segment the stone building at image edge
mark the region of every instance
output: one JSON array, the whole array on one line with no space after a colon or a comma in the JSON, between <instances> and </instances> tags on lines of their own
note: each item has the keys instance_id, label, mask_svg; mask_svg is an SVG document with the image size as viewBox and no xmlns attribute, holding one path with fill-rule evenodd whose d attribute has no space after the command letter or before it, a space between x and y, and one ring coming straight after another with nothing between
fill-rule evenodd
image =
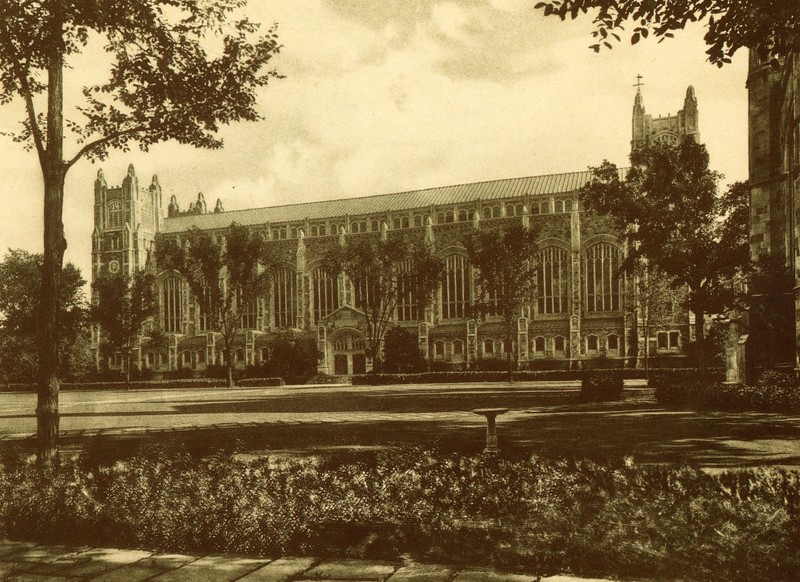
<instances>
[{"instance_id":1,"label":"stone building at image edge","mask_svg":"<svg viewBox=\"0 0 800 582\"><path fill-rule=\"evenodd\" d=\"M508 179L381 195L225 212L220 202L209 212L202 194L182 213L173 195L165 218L162 214L162 191L156 175L148 187L141 187L132 165L120 187L108 187L101 170L95 183L95 227L93 235L93 279L105 271L131 273L151 262L157 276L159 312L153 323L168 339L157 347L144 335L134 353L134 366L160 373L189 367L199 374L211 363L224 363L220 337L203 329L199 308L184 280L174 271L159 270L154 263L154 246L165 237L178 237L192 227L221 236L234 221L262 233L283 265L273 275L269 292L245 314L234 352L237 367L260 364L268 355L270 337L280 330L293 329L315 339L320 353L318 373L344 376L369 371L372 363L366 359L364 319L353 305L352 283L330 269L322 260L327 247L360 237L378 237L382 228L400 232L410 240L429 242L446 267L434 302L424 311L400 301L393 315L394 323L414 333L427 360L464 366L480 360L505 358L504 334L499 318L477 321L468 317L476 277L463 248L465 236L471 229L523 222L540 225L538 292L518 321L519 364L529 367L560 365L578 367L585 361L600 358L620 360L634 352L635 305L632 282L617 273L626 249L607 218L582 211L577 191L590 179L590 171ZM688 313L679 311L672 324L654 332L650 338L652 355L682 357L690 332ZM109 357L109 368L119 368L122 358ZM100 366L99 336L95 330L94 345ZM642 332L638 334L640 355L644 353Z\"/></svg>"}]
</instances>

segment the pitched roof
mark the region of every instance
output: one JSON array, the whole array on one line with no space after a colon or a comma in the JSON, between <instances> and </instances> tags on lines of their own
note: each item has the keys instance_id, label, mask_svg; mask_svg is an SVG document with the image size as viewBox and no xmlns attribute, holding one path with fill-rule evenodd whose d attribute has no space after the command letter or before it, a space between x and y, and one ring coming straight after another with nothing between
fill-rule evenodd
<instances>
[{"instance_id":1,"label":"pitched roof","mask_svg":"<svg viewBox=\"0 0 800 582\"><path fill-rule=\"evenodd\" d=\"M228 227L233 221L245 225L271 224L303 221L307 219L320 220L348 216L356 216L431 207L519 197L568 193L578 190L590 180L592 173L588 171L504 179L369 196L291 204L278 206L195 215L188 215L165 219L162 232L169 233L182 232L194 226L203 229L219 229Z\"/></svg>"}]
</instances>

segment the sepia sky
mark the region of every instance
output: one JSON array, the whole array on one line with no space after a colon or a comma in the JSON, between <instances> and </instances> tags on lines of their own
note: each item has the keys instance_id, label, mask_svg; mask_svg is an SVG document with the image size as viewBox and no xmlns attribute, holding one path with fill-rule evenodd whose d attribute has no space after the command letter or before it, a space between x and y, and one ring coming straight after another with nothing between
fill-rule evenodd
<instances>
[{"instance_id":1,"label":"sepia sky","mask_svg":"<svg viewBox=\"0 0 800 582\"><path fill-rule=\"evenodd\" d=\"M644 103L648 114L673 114L681 109L687 85L694 85L698 99L701 137L709 149L712 167L726 175L723 184L747 178L747 135L746 52L736 53L733 64L720 69L706 62L701 27L691 28L660 44L650 39L632 47L626 42L598 55L587 48L592 42L590 19L562 22L533 10L534 0L412 0L388 2L362 0L250 0L249 17L266 25L277 21L282 50L274 65L287 78L274 81L260 93L261 122L225 127L225 149L207 152L173 144L158 145L148 152L115 153L100 165L81 160L68 175L64 216L68 245L66 257L90 277L94 176L101 167L110 186L120 184L130 162L145 187L156 172L164 191L164 204L175 193L183 210L202 190L210 208L219 197L227 210L381 193L485 180L583 170L606 159L627 165L636 74L642 74ZM42 182L35 154L0 136L0 255L9 247L42 252ZM66 72L67 90L73 94L103 71L104 56L98 44ZM0 107L0 131L14 129L23 112L20 102Z\"/></svg>"}]
</instances>

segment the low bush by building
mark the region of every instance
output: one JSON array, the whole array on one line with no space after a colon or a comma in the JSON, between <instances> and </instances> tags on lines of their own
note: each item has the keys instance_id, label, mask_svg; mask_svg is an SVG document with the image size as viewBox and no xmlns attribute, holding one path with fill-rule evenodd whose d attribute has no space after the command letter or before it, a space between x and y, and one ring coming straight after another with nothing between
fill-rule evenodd
<instances>
[{"instance_id":1,"label":"low bush by building","mask_svg":"<svg viewBox=\"0 0 800 582\"><path fill-rule=\"evenodd\" d=\"M466 457L411 449L398 452L314 458L267 458L246 462L220 455L200 460L185 453L148 452L106 467L66 459L45 470L25 462L0 467L0 537L41 542L149 548L172 552L226 552L268 556L305 555L390 559L409 553L414 559L497 567L544 575L563 572L606 577L660 577L690 581L772 580L794 581L800 565L800 478L797 473L775 470L741 471L712 475L690 468L533 459L513 461L490 457Z\"/></svg>"},{"instance_id":2,"label":"low bush by building","mask_svg":"<svg viewBox=\"0 0 800 582\"><path fill-rule=\"evenodd\" d=\"M589 370L583 373L581 384L581 391L579 397L580 402L601 402L614 400L618 400L621 398L624 386L624 376L621 370Z\"/></svg>"},{"instance_id":3,"label":"low bush by building","mask_svg":"<svg viewBox=\"0 0 800 582\"><path fill-rule=\"evenodd\" d=\"M660 378L654 395L659 403L670 406L688 407L715 410L736 411L744 411L748 410L768 412L800 413L800 383L794 372L765 371L760 377L756 385L728 384L721 382L718 377L683 378L677 377L668 380Z\"/></svg>"},{"instance_id":4,"label":"low bush by building","mask_svg":"<svg viewBox=\"0 0 800 582\"><path fill-rule=\"evenodd\" d=\"M371 374L357 375L352 378L352 385L373 385L447 383L472 382L508 382L509 378L507 371L460 370L462 371L436 371L408 374ZM520 370L513 373L513 381L569 381L582 380L585 372L577 370L551 369L553 370ZM628 369L620 369L616 372L624 379L644 378L644 370Z\"/></svg>"},{"instance_id":5,"label":"low bush by building","mask_svg":"<svg viewBox=\"0 0 800 582\"><path fill-rule=\"evenodd\" d=\"M226 380L221 378L183 378L181 379L142 381L132 381L127 384L123 381L95 382L69 382L61 384L61 390L69 391L76 390L143 390L213 388L226 388ZM283 378L267 377L242 379L237 382L237 386L281 386L285 384ZM36 392L37 384L0 384L0 392Z\"/></svg>"}]
</instances>

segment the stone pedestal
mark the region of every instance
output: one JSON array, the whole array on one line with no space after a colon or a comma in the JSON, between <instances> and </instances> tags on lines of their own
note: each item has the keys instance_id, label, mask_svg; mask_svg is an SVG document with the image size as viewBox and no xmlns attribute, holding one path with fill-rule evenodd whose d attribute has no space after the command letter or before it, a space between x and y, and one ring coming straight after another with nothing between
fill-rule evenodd
<instances>
[{"instance_id":1,"label":"stone pedestal","mask_svg":"<svg viewBox=\"0 0 800 582\"><path fill-rule=\"evenodd\" d=\"M473 413L484 416L487 421L486 445L484 451L487 454L497 454L499 451L496 428L496 417L509 411L507 408L487 408L485 409L476 409L472 411Z\"/></svg>"}]
</instances>

